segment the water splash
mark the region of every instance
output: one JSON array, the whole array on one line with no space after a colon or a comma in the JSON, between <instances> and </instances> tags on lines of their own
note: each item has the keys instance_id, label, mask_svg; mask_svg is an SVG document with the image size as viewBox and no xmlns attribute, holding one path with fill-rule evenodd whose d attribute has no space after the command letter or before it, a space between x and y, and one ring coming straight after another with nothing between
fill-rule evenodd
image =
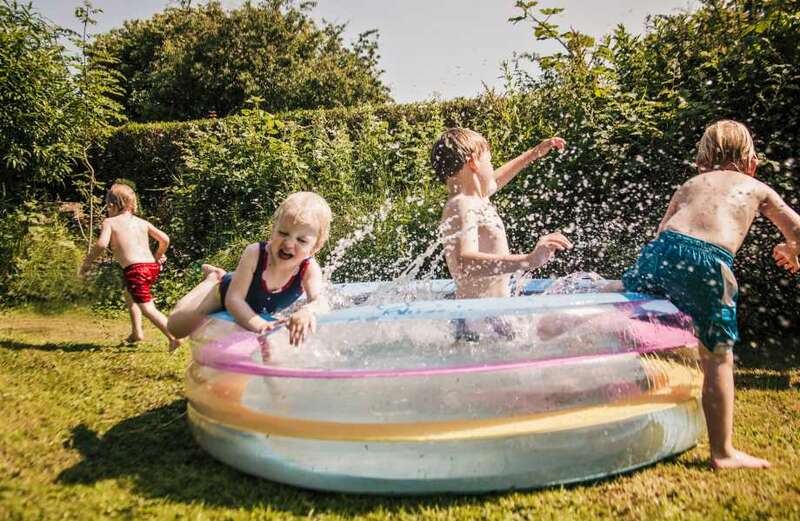
<instances>
[{"instance_id":1,"label":"water splash","mask_svg":"<svg viewBox=\"0 0 800 521\"><path fill-rule=\"evenodd\" d=\"M595 272L585 272L579 271L567 275L557 279L547 288L544 290L544 294L552 295L571 294L594 293L602 292L608 284L608 281Z\"/></svg>"}]
</instances>

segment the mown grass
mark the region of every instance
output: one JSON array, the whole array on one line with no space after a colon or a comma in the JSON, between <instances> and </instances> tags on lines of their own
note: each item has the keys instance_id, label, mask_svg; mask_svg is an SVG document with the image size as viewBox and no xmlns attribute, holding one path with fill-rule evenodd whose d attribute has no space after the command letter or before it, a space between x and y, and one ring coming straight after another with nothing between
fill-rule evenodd
<instances>
[{"instance_id":1,"label":"mown grass","mask_svg":"<svg viewBox=\"0 0 800 521\"><path fill-rule=\"evenodd\" d=\"M99 318L82 309L48 316L30 311L7 311L0 314L0 519L188 518L197 519L588 519L603 518L754 519L800 519L800 367L741 367L737 374L736 440L739 447L770 459L775 466L771 470L714 472L708 468L706 443L677 457L626 475L598 482L543 490L484 495L401 498L338 495L307 491L243 475L211 458L194 443L186 422L182 378L189 356L186 350L170 355L157 330L147 329L149 340L134 347L119 344L128 333L126 317Z\"/></svg>"}]
</instances>

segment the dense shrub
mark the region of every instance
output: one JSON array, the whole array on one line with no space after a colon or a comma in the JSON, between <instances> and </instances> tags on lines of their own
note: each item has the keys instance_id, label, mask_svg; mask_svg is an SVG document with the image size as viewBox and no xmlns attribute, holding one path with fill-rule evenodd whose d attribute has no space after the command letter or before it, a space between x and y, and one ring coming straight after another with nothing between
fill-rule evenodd
<instances>
[{"instance_id":1,"label":"dense shrub","mask_svg":"<svg viewBox=\"0 0 800 521\"><path fill-rule=\"evenodd\" d=\"M7 295L10 299L37 303L64 304L87 299L86 285L77 275L78 268L83 257L83 250L76 244L67 227L59 218L39 213L29 213L27 217L26 229L12 254L13 277L10 282Z\"/></svg>"},{"instance_id":2,"label":"dense shrub","mask_svg":"<svg viewBox=\"0 0 800 521\"><path fill-rule=\"evenodd\" d=\"M87 156L94 147L101 146L113 123L121 122L120 106L109 97L118 94L118 77L108 69L109 57L98 52L89 63L81 55L67 54L60 40L69 37L74 45L83 51L88 40L50 23L28 5L9 0L1 0L0 5L0 212L31 198L51 197L57 193L69 191L77 176L79 186L92 186L93 176L84 179L83 170L92 171ZM86 24L94 23L90 16L96 11L82 7L77 13L80 21Z\"/></svg>"},{"instance_id":3,"label":"dense shrub","mask_svg":"<svg viewBox=\"0 0 800 521\"><path fill-rule=\"evenodd\" d=\"M125 106L127 115L134 121L179 120L203 117L213 112L221 116L232 114L243 108L247 99L256 96L261 98L270 111L353 105L366 102L381 102L389 100L388 89L379 79L376 33L372 30L362 34L352 46L345 46L342 36L345 25L318 24L307 14L312 2L295 3L291 0L265 0L255 3L247 2L235 9L225 10L220 2L214 1L192 7L188 1L180 7L171 7L147 20L126 21L123 27L100 36L95 49L107 52L117 59L116 69L126 78L126 93L119 99Z\"/></svg>"},{"instance_id":4,"label":"dense shrub","mask_svg":"<svg viewBox=\"0 0 800 521\"><path fill-rule=\"evenodd\" d=\"M695 172L692 162L696 143L708 123L726 116L749 123L762 159L758 174L797 208L796 186L800 96L794 77L799 77L797 2L763 1L705 2L696 13L655 17L646 36L635 36L621 29L598 42L576 31L561 32L553 22L558 13L537 11L532 3L521 3L520 21L533 24L539 38L557 38L564 43L563 52L535 58L541 74L532 78L513 64L508 69L509 89L503 96L488 93L479 99L405 105L384 105L268 114L255 106L234 117L175 124L130 125L119 130L99 159L100 173L107 181L122 175L136 180L146 214L173 237L172 261L159 287L163 305L173 301L198 279L197 263L210 259L231 269L244 243L262 239L274 208L289 191L315 189L330 201L335 214L333 237L321 256L336 280L365 280L397 276L408 270L446 276L440 251L432 247L445 190L434 180L427 160L431 144L443 127L457 125L472 127L487 136L497 165L545 138L558 133L568 140L568 151L537 162L494 198L505 219L512 250L530 250L540 235L560 228L575 241L576 248L534 275L559 275L578 270L595 270L609 277L618 277L652 235L674 189ZM740 314L746 345L781 342L791 344L778 357L800 346L795 310L798 303L797 279L778 271L768 254L778 235L772 226L758 219L735 264L741 287ZM429 256L418 266L411 263L430 247Z\"/></svg>"}]
</instances>

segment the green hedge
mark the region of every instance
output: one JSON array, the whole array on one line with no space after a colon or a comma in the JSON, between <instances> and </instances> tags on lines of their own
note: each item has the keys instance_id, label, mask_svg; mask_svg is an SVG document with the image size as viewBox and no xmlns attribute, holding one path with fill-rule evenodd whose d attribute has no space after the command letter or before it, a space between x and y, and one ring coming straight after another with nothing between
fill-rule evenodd
<instances>
[{"instance_id":1,"label":"green hedge","mask_svg":"<svg viewBox=\"0 0 800 521\"><path fill-rule=\"evenodd\" d=\"M780 192L794 208L798 207L796 154L800 147L800 89L792 78L800 77L800 18L792 5L772 0L703 5L697 13L657 17L643 38L622 31L598 43L585 39L570 40L571 51L540 62L544 74L533 79L516 68L505 97L488 93L478 99L295 112L273 116L254 107L230 118L179 123L122 126L97 160L100 179L129 178L137 183L144 214L172 236L171 261L157 290L161 306L168 306L197 280L197 265L208 258L232 268L242 244L264 238L271 213L282 198L294 190L313 189L328 198L336 215L331 240L321 255L322 263L335 263L334 281L397 277L436 240L436 225L446 195L427 164L432 142L446 126L468 126L484 134L491 144L496 166L550 135L562 135L569 143L567 151L535 163L494 199L505 220L512 250L529 251L541 234L560 229L573 239L577 247L535 274L551 276L589 269L616 278L653 234L674 189L694 173L691 162L704 127L715 119L734 118L750 125L763 160L758 175ZM741 288L740 321L745 346L774 344L773 356L794 358L800 345L800 327L797 323L798 280L776 269L769 254L779 236L771 225L758 219L735 264ZM414 270L446 276L440 249ZM338 240L352 240L354 235L363 236L347 249Z\"/></svg>"}]
</instances>

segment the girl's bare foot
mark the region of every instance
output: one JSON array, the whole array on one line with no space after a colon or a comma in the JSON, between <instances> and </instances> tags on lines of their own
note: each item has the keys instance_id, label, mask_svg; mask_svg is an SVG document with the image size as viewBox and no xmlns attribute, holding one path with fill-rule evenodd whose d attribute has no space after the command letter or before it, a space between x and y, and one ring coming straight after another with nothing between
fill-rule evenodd
<instances>
[{"instance_id":1,"label":"girl's bare foot","mask_svg":"<svg viewBox=\"0 0 800 521\"><path fill-rule=\"evenodd\" d=\"M208 264L203 264L201 267L206 279L213 278L217 280L221 280L226 273L224 269Z\"/></svg>"},{"instance_id":2,"label":"girl's bare foot","mask_svg":"<svg viewBox=\"0 0 800 521\"><path fill-rule=\"evenodd\" d=\"M752 456L746 453L734 449L731 455L724 457L712 457L711 464L714 469L743 468L768 468L772 465L766 460Z\"/></svg>"},{"instance_id":3,"label":"girl's bare foot","mask_svg":"<svg viewBox=\"0 0 800 521\"><path fill-rule=\"evenodd\" d=\"M182 343L182 339L174 338L170 340L170 344L169 351L170 353L176 350Z\"/></svg>"},{"instance_id":4,"label":"girl's bare foot","mask_svg":"<svg viewBox=\"0 0 800 521\"><path fill-rule=\"evenodd\" d=\"M125 343L130 344L134 344L139 342L143 340L143 336L137 335L136 335L132 333L132 334L128 336L125 340Z\"/></svg>"}]
</instances>

